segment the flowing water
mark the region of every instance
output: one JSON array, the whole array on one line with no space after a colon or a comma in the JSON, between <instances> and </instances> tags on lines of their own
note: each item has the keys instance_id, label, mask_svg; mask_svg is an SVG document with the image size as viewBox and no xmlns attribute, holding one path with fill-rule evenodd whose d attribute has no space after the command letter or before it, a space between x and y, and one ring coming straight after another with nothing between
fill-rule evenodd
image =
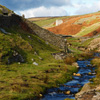
<instances>
[{"instance_id":1,"label":"flowing water","mask_svg":"<svg viewBox=\"0 0 100 100\"><path fill-rule=\"evenodd\" d=\"M40 99L41 100L65 100L63 99L68 98L75 99L75 95L78 91L79 93L80 87L81 89L84 85L85 84L89 82L89 79L91 79L95 77L95 67L92 67L92 65L90 63L91 60L86 60L82 61L77 61L77 62L79 66L79 70L78 70L77 74L81 74L81 76L73 76L73 80L70 81L62 85L61 85L57 88L52 88L47 90L47 94L44 95L44 98ZM70 91L70 94L69 95L64 92L69 91Z\"/></svg>"}]
</instances>

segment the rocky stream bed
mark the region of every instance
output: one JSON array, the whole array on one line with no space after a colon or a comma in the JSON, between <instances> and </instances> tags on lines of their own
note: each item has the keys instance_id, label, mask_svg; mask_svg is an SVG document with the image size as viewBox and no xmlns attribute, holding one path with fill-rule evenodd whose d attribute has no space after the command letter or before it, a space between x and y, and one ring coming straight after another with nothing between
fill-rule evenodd
<instances>
[{"instance_id":1,"label":"rocky stream bed","mask_svg":"<svg viewBox=\"0 0 100 100\"><path fill-rule=\"evenodd\" d=\"M90 82L90 79L94 78L96 75L95 71L95 67L92 66L90 62L92 59L87 59L89 60L77 61L77 62L79 66L79 69L77 73L73 73L73 79L70 81L66 83L61 85L57 88L52 88L47 90L46 95L45 93L44 98L40 99L41 100L63 100L67 98L74 99L75 99L75 94L79 92L80 90L85 84ZM98 54L95 55L98 56Z\"/></svg>"}]
</instances>

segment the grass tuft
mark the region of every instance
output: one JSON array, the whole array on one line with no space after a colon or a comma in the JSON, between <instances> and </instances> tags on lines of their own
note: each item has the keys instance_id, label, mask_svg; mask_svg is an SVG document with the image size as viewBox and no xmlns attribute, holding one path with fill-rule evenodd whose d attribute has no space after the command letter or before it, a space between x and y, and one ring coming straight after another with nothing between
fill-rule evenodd
<instances>
[{"instance_id":1,"label":"grass tuft","mask_svg":"<svg viewBox=\"0 0 100 100\"><path fill-rule=\"evenodd\" d=\"M74 57L70 56L69 56L65 58L65 63L69 65L73 65L71 64L74 63L76 60Z\"/></svg>"}]
</instances>

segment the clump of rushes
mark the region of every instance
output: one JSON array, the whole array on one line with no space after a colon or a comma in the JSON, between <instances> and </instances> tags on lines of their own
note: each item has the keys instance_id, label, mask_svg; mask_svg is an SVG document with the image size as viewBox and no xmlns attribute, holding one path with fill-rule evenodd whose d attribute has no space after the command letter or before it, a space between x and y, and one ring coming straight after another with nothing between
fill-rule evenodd
<instances>
[{"instance_id":1,"label":"clump of rushes","mask_svg":"<svg viewBox=\"0 0 100 100\"><path fill-rule=\"evenodd\" d=\"M72 62L73 64L76 60L75 57L69 56L67 57L66 57L64 61L65 61L66 64L71 65L72 65Z\"/></svg>"},{"instance_id":2,"label":"clump of rushes","mask_svg":"<svg viewBox=\"0 0 100 100\"><path fill-rule=\"evenodd\" d=\"M85 52L77 56L79 60L81 57L82 60L86 59L93 58L93 52Z\"/></svg>"}]
</instances>

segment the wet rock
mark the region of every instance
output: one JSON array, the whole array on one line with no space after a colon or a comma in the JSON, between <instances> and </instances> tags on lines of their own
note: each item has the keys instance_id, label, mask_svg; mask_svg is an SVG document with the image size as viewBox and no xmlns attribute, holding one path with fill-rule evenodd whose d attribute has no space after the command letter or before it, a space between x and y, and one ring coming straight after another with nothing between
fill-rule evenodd
<instances>
[{"instance_id":1,"label":"wet rock","mask_svg":"<svg viewBox=\"0 0 100 100\"><path fill-rule=\"evenodd\" d=\"M90 73L89 71L88 75L92 75L91 71Z\"/></svg>"},{"instance_id":2,"label":"wet rock","mask_svg":"<svg viewBox=\"0 0 100 100\"><path fill-rule=\"evenodd\" d=\"M74 76L81 76L81 74L77 73L79 74L73 73Z\"/></svg>"},{"instance_id":3,"label":"wet rock","mask_svg":"<svg viewBox=\"0 0 100 100\"><path fill-rule=\"evenodd\" d=\"M91 66L93 65L89 64L85 67L93 67Z\"/></svg>"},{"instance_id":4,"label":"wet rock","mask_svg":"<svg viewBox=\"0 0 100 100\"><path fill-rule=\"evenodd\" d=\"M73 73L74 77L76 74L77 73Z\"/></svg>"},{"instance_id":5,"label":"wet rock","mask_svg":"<svg viewBox=\"0 0 100 100\"><path fill-rule=\"evenodd\" d=\"M68 95L72 92L69 91L65 91L64 94Z\"/></svg>"}]
</instances>

